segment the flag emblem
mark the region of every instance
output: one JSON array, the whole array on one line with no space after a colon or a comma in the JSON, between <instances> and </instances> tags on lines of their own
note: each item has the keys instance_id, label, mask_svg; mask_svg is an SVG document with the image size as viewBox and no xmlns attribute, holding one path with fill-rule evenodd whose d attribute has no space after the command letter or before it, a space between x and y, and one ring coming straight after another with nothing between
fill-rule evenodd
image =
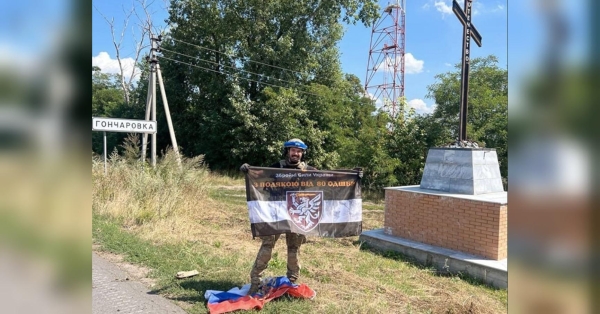
<instances>
[{"instance_id":1,"label":"flag emblem","mask_svg":"<svg viewBox=\"0 0 600 314\"><path fill-rule=\"evenodd\" d=\"M323 215L323 191L289 191L286 193L287 209L293 223L299 228L305 232L307 232L315 228L320 221Z\"/></svg>"}]
</instances>

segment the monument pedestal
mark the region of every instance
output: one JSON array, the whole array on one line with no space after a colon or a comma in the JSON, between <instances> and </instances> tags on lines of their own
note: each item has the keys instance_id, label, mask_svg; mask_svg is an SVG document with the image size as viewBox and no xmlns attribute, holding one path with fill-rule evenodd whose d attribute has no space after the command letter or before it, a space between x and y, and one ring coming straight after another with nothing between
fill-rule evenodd
<instances>
[{"instance_id":1,"label":"monument pedestal","mask_svg":"<svg viewBox=\"0 0 600 314\"><path fill-rule=\"evenodd\" d=\"M507 257L507 192L490 193L481 195L468 195L423 189L418 186L386 187L385 194L385 206L384 233L390 235L462 252L493 260L500 260Z\"/></svg>"},{"instance_id":2,"label":"monument pedestal","mask_svg":"<svg viewBox=\"0 0 600 314\"><path fill-rule=\"evenodd\" d=\"M508 212L507 193L503 189L497 155L495 149L477 148L431 148L428 154L421 184L413 186L389 187L385 189L385 213L383 235L362 233L361 239L374 246L389 249L393 247L406 254L413 254L419 260L450 272L465 272L496 286L505 287L507 276L506 264L507 252L507 216ZM461 261L451 256L468 256ZM385 237L399 240L387 243ZM495 274L493 280L487 277L491 271ZM444 252L455 252L443 259ZM421 243L409 247L405 243ZM491 269L486 264L494 265ZM445 263L452 260L454 264ZM477 266L473 261L480 262Z\"/></svg>"},{"instance_id":3,"label":"monument pedestal","mask_svg":"<svg viewBox=\"0 0 600 314\"><path fill-rule=\"evenodd\" d=\"M506 258L507 252L507 194L503 189L496 149L482 148L431 148L428 153L420 187L386 188L385 233L425 243L455 250L495 260Z\"/></svg>"},{"instance_id":4,"label":"monument pedestal","mask_svg":"<svg viewBox=\"0 0 600 314\"><path fill-rule=\"evenodd\" d=\"M503 192L503 188L497 155L495 149L483 148L431 148L428 153L424 170L420 185L421 188L441 191L459 194L476 195L499 192Z\"/></svg>"}]
</instances>

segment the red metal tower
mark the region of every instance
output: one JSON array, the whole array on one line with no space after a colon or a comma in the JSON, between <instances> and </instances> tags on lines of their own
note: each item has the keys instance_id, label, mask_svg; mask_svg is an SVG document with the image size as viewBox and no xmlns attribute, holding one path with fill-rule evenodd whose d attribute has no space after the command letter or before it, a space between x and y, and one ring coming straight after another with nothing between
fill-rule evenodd
<instances>
[{"instance_id":1,"label":"red metal tower","mask_svg":"<svg viewBox=\"0 0 600 314\"><path fill-rule=\"evenodd\" d=\"M398 102L404 95L405 49L405 0L396 0L395 3L388 3L388 5L383 11L381 16L378 21L374 23L372 30L365 84L365 91L372 99L381 101L385 109L389 110L392 117L396 118Z\"/></svg>"}]
</instances>

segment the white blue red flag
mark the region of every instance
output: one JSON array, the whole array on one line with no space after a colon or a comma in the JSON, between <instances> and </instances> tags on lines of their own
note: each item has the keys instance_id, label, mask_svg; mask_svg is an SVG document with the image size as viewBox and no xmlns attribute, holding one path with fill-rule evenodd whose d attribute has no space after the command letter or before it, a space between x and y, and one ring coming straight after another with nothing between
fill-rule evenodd
<instances>
[{"instance_id":1,"label":"white blue red flag","mask_svg":"<svg viewBox=\"0 0 600 314\"><path fill-rule=\"evenodd\" d=\"M207 301L207 306L210 314L218 314L231 312L241 310L262 309L267 302L287 294L288 295L296 298L311 299L316 296L316 292L310 288L305 284L292 284L286 276L271 278L266 278L261 285L259 292L253 295L247 295L250 288L250 284L245 285L241 288L235 287L227 291L207 290L205 293L205 298Z\"/></svg>"}]
</instances>

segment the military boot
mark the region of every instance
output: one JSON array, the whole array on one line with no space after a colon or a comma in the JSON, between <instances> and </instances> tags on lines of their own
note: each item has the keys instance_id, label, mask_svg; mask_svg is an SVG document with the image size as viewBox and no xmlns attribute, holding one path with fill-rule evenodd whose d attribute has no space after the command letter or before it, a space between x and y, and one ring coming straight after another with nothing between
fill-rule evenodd
<instances>
[{"instance_id":1,"label":"military boot","mask_svg":"<svg viewBox=\"0 0 600 314\"><path fill-rule=\"evenodd\" d=\"M287 276L289 280L291 283L295 283L297 281L298 277L297 275L289 275Z\"/></svg>"},{"instance_id":2,"label":"military boot","mask_svg":"<svg viewBox=\"0 0 600 314\"><path fill-rule=\"evenodd\" d=\"M251 285L249 290L248 295L252 295L258 292L261 285L261 278L259 277L252 277L251 280Z\"/></svg>"},{"instance_id":3,"label":"military boot","mask_svg":"<svg viewBox=\"0 0 600 314\"><path fill-rule=\"evenodd\" d=\"M250 296L256 294L258 292L259 286L258 284L252 283L248 292L248 296L249 294Z\"/></svg>"}]
</instances>

